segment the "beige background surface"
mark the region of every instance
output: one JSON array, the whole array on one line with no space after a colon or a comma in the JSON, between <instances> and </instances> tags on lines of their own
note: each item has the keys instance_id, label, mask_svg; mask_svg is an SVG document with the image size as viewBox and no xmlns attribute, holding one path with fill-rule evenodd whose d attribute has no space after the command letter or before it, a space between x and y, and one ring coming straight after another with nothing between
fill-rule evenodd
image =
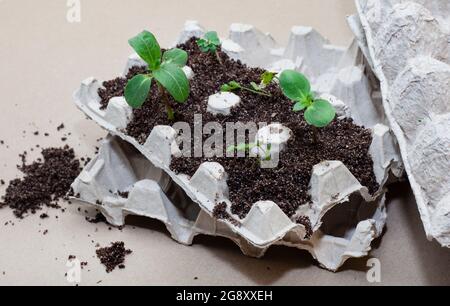
<instances>
[{"instance_id":1,"label":"beige background surface","mask_svg":"<svg viewBox=\"0 0 450 306\"><path fill-rule=\"evenodd\" d=\"M61 121L66 124L65 132L72 132L69 141L80 156L93 154L97 139L106 133L83 116L72 103L71 95L82 79L92 75L102 79L112 78L121 72L127 56L131 51L126 42L128 38L145 28L156 33L163 46L171 43L186 19L198 19L208 28L217 29L223 36L232 22L250 23L265 31L270 31L280 43L286 43L291 26L300 24L313 26L335 43L344 44L350 42L351 34L345 22L345 16L355 11L352 0L270 0L229 0L225 1L189 0L140 1L96 0L81 0L81 23L70 24L66 19L67 7L65 0L0 0L0 139L7 143L0 147L0 178L8 180L19 175L15 167L19 161L18 154L37 144L44 146L60 146L63 132L57 133L55 128ZM152 284L171 285L203 284L216 285L280 285L347 284L366 285L367 258L350 260L340 272L335 274L318 268L308 254L301 251L279 247L272 248L262 260L243 257L237 247L227 240L200 236L191 248L173 242L162 225L155 221L132 220L138 227L128 226L122 231L88 223L84 219L84 214L77 211L77 205L71 205L65 213L49 210L50 219L41 220L35 215L21 221L14 219L9 209L0 210L0 285L22 284L69 285L65 278L67 256L72 254L89 263L83 271L81 285L101 284L116 285ZM387 232L372 255L380 259L382 266L382 284L450 284L450 252L425 239L414 200L407 183L391 186ZM96 243L103 245L121 239L135 252L126 259L126 269L107 274L94 256ZM51 137L35 136L31 133L37 130L50 133ZM16 225L2 225L11 219ZM44 236L41 232L47 229L49 233ZM0 194L4 193L4 187L0 187Z\"/></svg>"}]
</instances>

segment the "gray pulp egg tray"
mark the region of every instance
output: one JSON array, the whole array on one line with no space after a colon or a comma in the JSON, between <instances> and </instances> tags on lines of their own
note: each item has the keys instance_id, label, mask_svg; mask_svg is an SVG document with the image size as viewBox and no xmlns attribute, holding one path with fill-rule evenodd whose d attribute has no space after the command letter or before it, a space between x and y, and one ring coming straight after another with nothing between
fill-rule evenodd
<instances>
[{"instance_id":1,"label":"gray pulp egg tray","mask_svg":"<svg viewBox=\"0 0 450 306\"><path fill-rule=\"evenodd\" d=\"M349 18L349 23L376 76L380 80L385 114L398 142L408 179L412 187L427 236L430 240L435 239L444 247L450 247L450 29L450 1L356 0L358 14Z\"/></svg>"},{"instance_id":2,"label":"gray pulp egg tray","mask_svg":"<svg viewBox=\"0 0 450 306\"><path fill-rule=\"evenodd\" d=\"M370 250L372 240L380 236L386 221L385 196L385 186L392 177L402 177L403 168L396 142L387 124L377 83L356 42L348 48L333 46L316 31L308 27L293 27L288 45L281 49L270 35L262 33L251 25L232 24L229 39L222 39L222 48L231 57L242 61L250 66L259 66L275 72L280 72L285 69L295 69L306 73L311 77L313 89L318 93L326 96L336 107L338 116L353 118L355 123L371 129L373 138L370 148L376 179L381 187L374 195L370 195L367 188L358 181L341 161L325 161L314 166L310 186L311 203L300 206L294 217L290 218L270 199L255 203L246 217L240 220L230 212L231 220L213 218L213 210L218 203L227 203L228 211L231 203L228 197L227 174L220 164L213 162L204 162L192 177L174 173L169 167L173 156L178 156L180 152L176 142L177 132L170 126L155 126L143 145L122 131L132 119L132 111L123 97L112 98L106 110L101 110L97 91L103 83L92 77L84 80L74 95L75 104L88 116L109 132L98 154L87 166L73 184L73 188L80 200L98 208L112 225L124 225L126 215L138 215L156 219L164 222L173 239L188 246L198 234L227 237L236 243L247 256L261 257L271 245L284 245L309 251L323 268L335 271L349 258L366 256ZM202 36L205 31L196 21L188 21L175 44L184 42L192 36ZM313 234L308 238L306 227L293 221L297 216L309 216ZM145 64L134 54L128 58L125 75L132 66ZM128 199L120 196L115 191L129 191ZM192 78L192 70L185 66L186 75Z\"/></svg>"}]
</instances>

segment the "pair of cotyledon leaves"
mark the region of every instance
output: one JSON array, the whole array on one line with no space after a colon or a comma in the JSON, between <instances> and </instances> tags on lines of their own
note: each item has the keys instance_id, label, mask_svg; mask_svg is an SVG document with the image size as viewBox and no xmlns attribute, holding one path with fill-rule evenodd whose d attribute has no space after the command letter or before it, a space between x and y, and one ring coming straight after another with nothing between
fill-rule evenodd
<instances>
[{"instance_id":1,"label":"pair of cotyledon leaves","mask_svg":"<svg viewBox=\"0 0 450 306\"><path fill-rule=\"evenodd\" d=\"M305 110L304 116L307 123L316 127L325 127L335 118L335 109L327 100L321 99L315 99L313 94L311 91L311 85L307 78L302 74L293 70L284 70L281 74L279 78L280 85L285 96L294 101L295 103L293 109L296 112Z\"/></svg>"},{"instance_id":2,"label":"pair of cotyledon leaves","mask_svg":"<svg viewBox=\"0 0 450 306\"><path fill-rule=\"evenodd\" d=\"M149 94L153 78L162 86L163 86L176 101L182 103L186 101L189 95L189 82L182 68L187 64L188 55L186 51L176 48L167 51L162 54L161 48L154 35L148 31L144 31L129 40L129 43L136 52L148 65L149 73L136 75L127 84L125 88L125 98L130 107L137 108L141 107L146 100Z\"/></svg>"}]
</instances>

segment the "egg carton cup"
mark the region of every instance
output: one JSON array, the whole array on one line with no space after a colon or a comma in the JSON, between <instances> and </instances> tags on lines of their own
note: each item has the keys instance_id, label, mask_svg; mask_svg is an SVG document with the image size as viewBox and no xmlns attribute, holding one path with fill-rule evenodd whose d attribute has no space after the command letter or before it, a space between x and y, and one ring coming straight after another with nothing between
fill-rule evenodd
<instances>
[{"instance_id":1,"label":"egg carton cup","mask_svg":"<svg viewBox=\"0 0 450 306\"><path fill-rule=\"evenodd\" d=\"M443 247L450 247L450 63L450 1L442 1L356 0L358 15L352 16L349 21L361 47L369 57L374 72L380 80L383 104L388 121L398 141L405 168L415 197L428 239L436 239Z\"/></svg>"},{"instance_id":2,"label":"egg carton cup","mask_svg":"<svg viewBox=\"0 0 450 306\"><path fill-rule=\"evenodd\" d=\"M97 91L102 83L94 78L85 79L74 95L75 103L82 111L110 133L136 149L140 160L144 160L171 183L164 183L159 176L142 181L129 179L118 170L132 172L135 167L128 160L131 156L124 154L114 162L106 162L104 155L111 156L111 142L106 142L99 156L90 163L73 185L75 192L80 194L80 199L95 205L99 201L103 204L98 206L113 225L124 225L126 214L137 214L157 219L165 223L175 240L190 245L194 236L200 233L228 237L237 243L246 255L261 257L271 245L280 244L306 250L325 268L335 271L349 258L366 256L369 252L371 241L381 235L386 219L384 192L386 183L391 176L398 177L402 175L402 166L398 153L397 145L377 106L380 101L375 96L361 60L361 54L355 43L347 50L325 44L326 40L311 28L293 27L289 45L284 49L278 48L271 37L248 25L234 24L230 30L230 38L222 41L222 49L234 58L256 66L256 58L262 66L276 72L289 68L314 72L315 76L313 83L314 88L334 88L331 92L339 96L327 95L328 99L336 106L338 117L351 117L356 122L372 129L373 138L370 151L374 164L375 176L381 188L372 196L340 161L326 161L314 166L310 186L311 203L300 206L295 215L290 219L271 199L255 203L246 217L241 220L230 212L231 203L228 197L227 174L220 164L213 162L202 163L192 177L174 172L170 169L171 158L181 155L177 143L177 132L170 126L155 126L143 145L125 133L124 129L132 118L132 111L123 97L112 98L106 110L101 110ZM121 199L119 205L108 198L109 194L96 192L98 185L103 190L118 190L109 183L112 176L131 191L128 200ZM184 30L176 43L180 43L193 36L201 36L204 31L197 22L187 22ZM231 218L216 221L213 216L214 209L218 203L225 203ZM323 48L321 65L326 61L329 67L301 64L313 60L315 54L304 51ZM312 234L310 238L304 225L294 222L298 216L308 216L311 222ZM152 185L155 196L134 197L133 192ZM176 186L184 195L173 201L166 199L170 186ZM181 206L191 211L199 211L197 218L183 216L173 208ZM131 55L124 73L132 66L145 64L135 55ZM287 64L296 62L301 65L287 68ZM185 67L186 74L192 77L192 70ZM110 174L101 175L96 172ZM184 202L191 204L182 206Z\"/></svg>"}]
</instances>

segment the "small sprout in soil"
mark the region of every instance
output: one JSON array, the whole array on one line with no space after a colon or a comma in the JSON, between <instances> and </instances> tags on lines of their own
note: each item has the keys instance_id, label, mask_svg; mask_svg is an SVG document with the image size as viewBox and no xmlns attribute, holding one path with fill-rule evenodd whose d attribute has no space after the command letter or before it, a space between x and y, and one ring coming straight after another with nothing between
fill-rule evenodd
<instances>
[{"instance_id":1,"label":"small sprout in soil","mask_svg":"<svg viewBox=\"0 0 450 306\"><path fill-rule=\"evenodd\" d=\"M216 31L210 31L205 34L203 38L197 40L197 44L202 52L206 53L210 53L215 55L220 65L223 65L223 63L218 52L218 49L221 44L220 40Z\"/></svg>"},{"instance_id":2,"label":"small sprout in soil","mask_svg":"<svg viewBox=\"0 0 450 306\"><path fill-rule=\"evenodd\" d=\"M139 74L132 78L127 84L125 88L125 98L128 104L134 108L138 108L142 106L148 97L153 79L154 79L164 102L169 120L174 120L174 111L170 104L167 92L174 98L176 102L183 103L187 100L190 91L189 82L182 68L187 62L188 56L186 51L176 48L168 50L162 54L160 46L153 34L147 31L144 31L129 40L129 44L148 65L149 74Z\"/></svg>"},{"instance_id":3,"label":"small sprout in soil","mask_svg":"<svg viewBox=\"0 0 450 306\"><path fill-rule=\"evenodd\" d=\"M270 161L271 159L271 144L267 144L266 148L265 148L258 142L254 143L249 143L251 144L241 143L237 145L232 145L227 148L227 152L243 152L248 153L255 148L257 148L257 156L261 159L265 161Z\"/></svg>"},{"instance_id":4,"label":"small sprout in soil","mask_svg":"<svg viewBox=\"0 0 450 306\"><path fill-rule=\"evenodd\" d=\"M260 84L256 84L255 82L251 82L251 84L252 88L256 90L260 90L260 91L264 89L276 78L276 74L272 72L268 71L266 71L261 75L261 79Z\"/></svg>"},{"instance_id":5,"label":"small sprout in soil","mask_svg":"<svg viewBox=\"0 0 450 306\"><path fill-rule=\"evenodd\" d=\"M259 85L259 87L263 89L267 87L273 80L277 78L275 72L265 71L261 76L261 82Z\"/></svg>"},{"instance_id":6,"label":"small sprout in soil","mask_svg":"<svg viewBox=\"0 0 450 306\"><path fill-rule=\"evenodd\" d=\"M260 95L269 97L273 96L271 94L265 91L258 85L254 82L251 83L252 88L246 87L235 81L230 81L230 82L221 86L220 90L223 92L231 92L237 90L243 90L251 92Z\"/></svg>"},{"instance_id":7,"label":"small sprout in soil","mask_svg":"<svg viewBox=\"0 0 450 306\"><path fill-rule=\"evenodd\" d=\"M285 96L295 102L293 109L294 112L298 112L304 110L304 117L307 123L313 126L314 139L317 143L317 128L321 128L326 126L331 123L335 116L335 110L329 101L322 99L316 99L311 89L310 83L304 75L294 70L286 70L281 73L279 80L280 80L280 85Z\"/></svg>"}]
</instances>

